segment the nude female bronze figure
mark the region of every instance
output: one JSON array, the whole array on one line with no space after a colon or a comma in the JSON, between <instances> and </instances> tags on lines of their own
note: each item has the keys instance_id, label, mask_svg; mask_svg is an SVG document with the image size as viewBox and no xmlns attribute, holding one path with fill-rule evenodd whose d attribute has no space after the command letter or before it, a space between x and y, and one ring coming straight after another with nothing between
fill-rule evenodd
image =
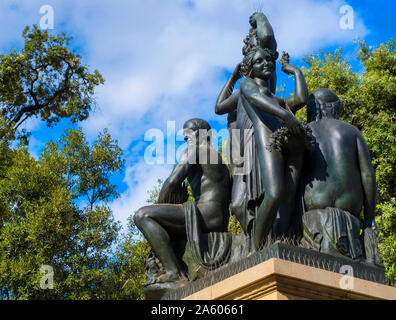
<instances>
[{"instance_id":1,"label":"nude female bronze figure","mask_svg":"<svg viewBox=\"0 0 396 320\"><path fill-rule=\"evenodd\" d=\"M258 157L256 152L253 125L241 103L240 96L240 90L234 91L234 87L237 81L242 77L241 64L238 64L220 93L216 102L215 111L217 115L228 114L227 123L229 134L227 151L228 155L228 160L233 178L232 187L232 192L230 208L232 213L237 217L245 234L250 237L251 233L252 222L264 192L261 183ZM249 21L251 28L248 35L244 40L244 46L241 52L245 55L253 48L259 46L276 51L277 45L272 27L266 16L262 13L255 12L250 18ZM276 87L276 70L274 69L271 75L270 84L271 92L275 93Z\"/></svg>"},{"instance_id":2,"label":"nude female bronze figure","mask_svg":"<svg viewBox=\"0 0 396 320\"><path fill-rule=\"evenodd\" d=\"M296 207L296 196L304 152L306 130L293 114L307 103L308 91L302 72L296 67L288 63L286 56L282 61L282 72L295 75L295 93L292 97L285 99L276 97L271 91L269 81L274 70L277 57L277 53L269 49L254 46L245 56L242 65L243 73L247 76L241 81L240 90L240 96L243 107L251 120L253 124L256 147L260 162L259 170L264 191L264 196L257 212L254 223L254 246L257 251L262 247L273 226L278 210L280 218L274 228L275 235L280 237L286 234L290 226L290 222ZM281 150L270 148L275 133L285 127L289 133L288 142L283 145Z\"/></svg>"}]
</instances>

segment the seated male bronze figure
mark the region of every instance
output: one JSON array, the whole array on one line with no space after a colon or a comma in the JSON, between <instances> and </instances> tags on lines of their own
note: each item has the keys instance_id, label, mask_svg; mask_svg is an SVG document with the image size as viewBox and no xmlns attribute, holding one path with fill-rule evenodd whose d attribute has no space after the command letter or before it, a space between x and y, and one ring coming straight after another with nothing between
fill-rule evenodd
<instances>
[{"instance_id":1,"label":"seated male bronze figure","mask_svg":"<svg viewBox=\"0 0 396 320\"><path fill-rule=\"evenodd\" d=\"M140 229L166 271L156 279L156 283L174 282L182 279L186 272L186 268L181 258L180 250L176 248L175 243L185 243L188 239L193 248L193 257L201 259L201 263L209 268L225 263L230 253L231 239L226 232L229 220L230 184L230 176L227 166L223 163L220 155L213 147L210 140L210 126L206 121L199 119L191 119L184 124L183 132L188 146L182 153L170 176L164 183L159 196L158 204L144 207L138 210L134 217L135 224ZM199 248L201 234L208 234L217 239L205 238L209 241L206 245L209 253L202 257L200 255L204 249ZM186 178L192 191L195 201L188 201L187 189L182 187ZM216 240L217 245L212 244L212 240Z\"/></svg>"},{"instance_id":2,"label":"seated male bronze figure","mask_svg":"<svg viewBox=\"0 0 396 320\"><path fill-rule=\"evenodd\" d=\"M367 262L380 265L376 240L377 234L375 221L376 183L375 173L371 163L369 152L363 137L357 128L344 122L337 120L341 107L341 102L338 96L328 89L319 89L312 93L308 100L307 108L309 125L316 140L314 152L306 152L303 171L305 212L303 216L304 237L303 241L311 247L324 252L337 255L344 255L356 260L366 258ZM360 238L360 214L364 207L363 242Z\"/></svg>"}]
</instances>

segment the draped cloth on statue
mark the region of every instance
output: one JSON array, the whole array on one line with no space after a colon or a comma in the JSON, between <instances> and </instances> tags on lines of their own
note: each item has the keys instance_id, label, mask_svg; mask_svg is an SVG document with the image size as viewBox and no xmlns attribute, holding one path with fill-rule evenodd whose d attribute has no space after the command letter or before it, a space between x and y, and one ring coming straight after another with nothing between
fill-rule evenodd
<instances>
[{"instance_id":1,"label":"draped cloth on statue","mask_svg":"<svg viewBox=\"0 0 396 320\"><path fill-rule=\"evenodd\" d=\"M227 232L217 232L203 233L202 230L199 215L199 209L194 201L188 201L183 204L185 212L186 227L187 239L190 246L192 256L195 262L207 269L212 270L217 268L227 263L230 257L232 240L231 235Z\"/></svg>"},{"instance_id":2,"label":"draped cloth on statue","mask_svg":"<svg viewBox=\"0 0 396 320\"><path fill-rule=\"evenodd\" d=\"M237 111L237 128L241 130L240 134L241 136L241 146L240 144L241 155L244 161L243 165L244 169L244 179L247 184L247 197L248 201L256 202L259 198L263 196L264 192L260 171L260 163L257 152L256 147L255 139L254 135L253 124L246 112L240 100L238 104ZM248 133L246 136L244 130L251 130L249 135Z\"/></svg>"},{"instance_id":3,"label":"draped cloth on statue","mask_svg":"<svg viewBox=\"0 0 396 320\"><path fill-rule=\"evenodd\" d=\"M327 207L329 208L312 210L304 213L303 218L304 237L312 247L318 250L332 252L336 251L343 255L347 256L353 259L361 258L363 254L362 245L360 238L360 223L359 219L355 217L348 212L337 208Z\"/></svg>"},{"instance_id":4,"label":"draped cloth on statue","mask_svg":"<svg viewBox=\"0 0 396 320\"><path fill-rule=\"evenodd\" d=\"M251 224L255 217L257 206L259 206L263 197L264 193L260 171L260 164L256 148L253 125L244 108L240 98L237 107L237 113L235 129L239 129L240 139L234 139L232 143L235 150L239 150L240 162L233 165L233 197L232 202L233 212L237 217L244 231L250 233ZM235 190L239 193L244 194L235 194Z\"/></svg>"}]
</instances>

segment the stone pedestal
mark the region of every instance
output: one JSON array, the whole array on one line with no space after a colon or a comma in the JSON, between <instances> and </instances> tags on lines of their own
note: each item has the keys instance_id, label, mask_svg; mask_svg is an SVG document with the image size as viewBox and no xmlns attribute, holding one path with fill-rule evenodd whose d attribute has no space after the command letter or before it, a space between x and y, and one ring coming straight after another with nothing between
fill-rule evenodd
<instances>
[{"instance_id":1,"label":"stone pedestal","mask_svg":"<svg viewBox=\"0 0 396 320\"><path fill-rule=\"evenodd\" d=\"M271 245L262 251L254 253L247 257L237 261L232 261L216 270L201 275L200 279L184 284L177 288L168 290L160 299L169 300L194 299L198 300L233 299L345 299L396 299L396 288L386 285L384 269L367 263L363 261L356 261L344 256L335 256L296 246L279 242Z\"/></svg>"},{"instance_id":2,"label":"stone pedestal","mask_svg":"<svg viewBox=\"0 0 396 320\"><path fill-rule=\"evenodd\" d=\"M396 299L396 288L389 286L357 278L350 278L345 275L275 258L266 261L197 292L184 298L186 300L293 300L308 299L321 300L346 299L350 300L361 299Z\"/></svg>"}]
</instances>

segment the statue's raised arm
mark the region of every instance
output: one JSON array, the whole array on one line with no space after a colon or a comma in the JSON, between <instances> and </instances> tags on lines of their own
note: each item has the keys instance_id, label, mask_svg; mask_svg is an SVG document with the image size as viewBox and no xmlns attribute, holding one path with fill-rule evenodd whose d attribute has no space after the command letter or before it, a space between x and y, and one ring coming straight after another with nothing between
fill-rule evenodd
<instances>
[{"instance_id":1,"label":"statue's raised arm","mask_svg":"<svg viewBox=\"0 0 396 320\"><path fill-rule=\"evenodd\" d=\"M300 109L306 105L308 98L308 88L303 74L301 70L297 67L289 63L289 57L288 53L284 52L280 61L282 67L282 71L289 75L293 74L295 78L295 90L294 94L290 97L283 99L286 106L288 106L294 114Z\"/></svg>"}]
</instances>

